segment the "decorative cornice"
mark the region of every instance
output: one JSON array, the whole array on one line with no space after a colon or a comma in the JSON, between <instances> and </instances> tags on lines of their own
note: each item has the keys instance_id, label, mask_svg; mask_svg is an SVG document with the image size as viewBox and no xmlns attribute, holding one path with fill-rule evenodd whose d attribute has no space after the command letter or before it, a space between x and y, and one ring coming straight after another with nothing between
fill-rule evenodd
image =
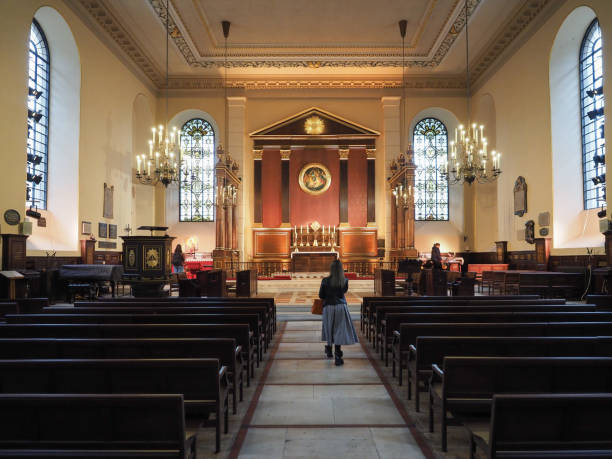
<instances>
[{"instance_id":1,"label":"decorative cornice","mask_svg":"<svg viewBox=\"0 0 612 459\"><path fill-rule=\"evenodd\" d=\"M350 79L337 80L333 79L274 79L264 80L255 78L251 79L228 79L227 84L228 88L253 90L264 89L375 89L398 89L402 87L402 81L398 79L364 79L360 80ZM423 77L407 78L406 83L406 89L465 89L465 77ZM217 78L177 77L169 79L169 90L190 89L223 89L223 79Z\"/></svg>"},{"instance_id":2,"label":"decorative cornice","mask_svg":"<svg viewBox=\"0 0 612 459\"><path fill-rule=\"evenodd\" d=\"M121 49L151 80L157 87L161 87L164 83L164 78L153 62L136 43L133 38L127 30L104 3L100 1L82 0L77 0L81 6L85 9L114 41L118 44Z\"/></svg>"}]
</instances>

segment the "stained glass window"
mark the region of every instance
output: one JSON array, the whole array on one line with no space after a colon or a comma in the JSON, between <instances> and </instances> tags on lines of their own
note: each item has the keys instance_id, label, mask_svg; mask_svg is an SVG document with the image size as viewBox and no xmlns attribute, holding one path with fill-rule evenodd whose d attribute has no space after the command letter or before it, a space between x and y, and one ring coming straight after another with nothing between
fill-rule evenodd
<instances>
[{"instance_id":1,"label":"stained glass window","mask_svg":"<svg viewBox=\"0 0 612 459\"><path fill-rule=\"evenodd\" d=\"M181 174L179 190L179 199L180 205L179 220L189 222L214 221L214 190L215 144L214 131L210 123L203 119L195 118L186 122L182 128L180 140L181 148Z\"/></svg>"},{"instance_id":2,"label":"stained glass window","mask_svg":"<svg viewBox=\"0 0 612 459\"><path fill-rule=\"evenodd\" d=\"M604 123L603 68L601 31L597 18L588 27L582 42L579 62L580 70L580 88L582 131L582 154L583 176L584 209L593 209L605 204L605 178L600 181L600 177L605 176L605 164L597 160L605 156Z\"/></svg>"},{"instance_id":3,"label":"stained glass window","mask_svg":"<svg viewBox=\"0 0 612 459\"><path fill-rule=\"evenodd\" d=\"M440 166L446 163L448 155L448 144L447 129L442 122L434 118L425 118L416 125L413 132L414 161L417 167L415 173L415 220L422 220L444 221L449 219L448 198L448 183L441 173Z\"/></svg>"},{"instance_id":4,"label":"stained glass window","mask_svg":"<svg viewBox=\"0 0 612 459\"><path fill-rule=\"evenodd\" d=\"M28 90L27 155L26 205L45 210L47 206L48 170L49 105L50 71L50 61L49 50L46 38L38 22L34 21L31 26L29 46Z\"/></svg>"}]
</instances>

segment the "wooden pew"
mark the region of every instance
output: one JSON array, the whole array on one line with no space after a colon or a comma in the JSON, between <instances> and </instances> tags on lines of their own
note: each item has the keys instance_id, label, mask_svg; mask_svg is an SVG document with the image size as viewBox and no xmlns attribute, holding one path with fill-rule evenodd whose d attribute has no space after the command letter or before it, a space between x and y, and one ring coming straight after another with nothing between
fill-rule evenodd
<instances>
[{"instance_id":1,"label":"wooden pew","mask_svg":"<svg viewBox=\"0 0 612 459\"><path fill-rule=\"evenodd\" d=\"M397 298L377 299L372 301L362 302L363 318L368 326L365 327L366 336L370 340L375 337L374 333L374 316L378 307L385 306L399 306L403 305L422 306L458 306L481 305L485 304L492 305L519 305L523 304L528 305L540 304L545 305L558 305L565 304L565 300L559 299L501 299L497 298L486 301L481 299L486 297L470 297L466 298L452 297L444 297L440 299L424 299L405 301ZM426 298L424 297L413 297L416 298Z\"/></svg>"},{"instance_id":2,"label":"wooden pew","mask_svg":"<svg viewBox=\"0 0 612 459\"><path fill-rule=\"evenodd\" d=\"M76 308L56 306L44 308L42 312L54 314L254 314L258 314L261 323L261 327L264 332L263 337L263 352L267 351L273 332L272 316L270 315L266 305L255 305L241 306L227 305L219 306L207 305L191 306L180 303L176 305L165 304L161 305L156 304L152 306L144 303L135 305L121 306L85 306Z\"/></svg>"},{"instance_id":3,"label":"wooden pew","mask_svg":"<svg viewBox=\"0 0 612 459\"><path fill-rule=\"evenodd\" d=\"M482 322L486 323L541 322L612 322L612 313L602 312L556 312L486 312L462 313L388 313L381 323L380 341L381 353L381 358L388 366L388 355L391 348L394 331L400 329L400 324L413 322L422 323L477 323ZM7 315L7 322L11 316Z\"/></svg>"},{"instance_id":4,"label":"wooden pew","mask_svg":"<svg viewBox=\"0 0 612 459\"><path fill-rule=\"evenodd\" d=\"M470 458L474 459L477 449L481 449L489 458L514 458L537 457L545 458L612 457L612 425L609 421L609 416L612 411L612 394L541 394L502 394L493 396L490 419L480 422L467 422L466 426L470 433Z\"/></svg>"},{"instance_id":5,"label":"wooden pew","mask_svg":"<svg viewBox=\"0 0 612 459\"><path fill-rule=\"evenodd\" d=\"M249 298L233 297L211 297L188 296L184 297L146 298L123 297L119 299L117 298L104 297L100 298L96 301L80 301L74 303L75 307L86 306L103 306L107 305L111 306L116 305L128 305L137 306L131 303L147 303L151 304L166 303L177 304L184 301L190 303L201 303L196 306L204 306L205 304L218 305L236 305L244 306L252 304L268 306L270 315L273 319L274 332L277 332L276 315L276 306L274 298L264 297L253 297Z\"/></svg>"},{"instance_id":6,"label":"wooden pew","mask_svg":"<svg viewBox=\"0 0 612 459\"><path fill-rule=\"evenodd\" d=\"M247 324L76 324L0 324L0 337L9 338L235 338L237 345L242 346L242 356L247 376L247 386L250 386L250 379L254 372L254 350L252 344L252 335Z\"/></svg>"},{"instance_id":7,"label":"wooden pew","mask_svg":"<svg viewBox=\"0 0 612 459\"><path fill-rule=\"evenodd\" d=\"M427 385L432 372L432 364L442 365L445 356L487 356L510 357L548 357L589 356L612 357L612 337L476 337L422 336L416 338L416 345L411 345L409 361L414 357L414 367L408 367L408 399L411 399L411 387L414 387L416 412L420 411L420 388L427 390Z\"/></svg>"},{"instance_id":8,"label":"wooden pew","mask_svg":"<svg viewBox=\"0 0 612 459\"><path fill-rule=\"evenodd\" d=\"M587 304L573 304L551 305L547 304L519 305L511 305L507 304L497 305L485 303L483 304L462 306L440 306L436 305L428 306L397 305L389 306L378 306L373 314L372 320L375 332L375 336L380 336L382 322L388 313L468 313L491 312L596 312L596 306ZM375 344L374 349L378 348Z\"/></svg>"},{"instance_id":9,"label":"wooden pew","mask_svg":"<svg viewBox=\"0 0 612 459\"><path fill-rule=\"evenodd\" d=\"M0 457L41 458L73 457L84 458L138 458L191 459L196 457L196 435L186 436L183 396L178 394L166 395L119 395L37 394L19 394L0 394Z\"/></svg>"},{"instance_id":10,"label":"wooden pew","mask_svg":"<svg viewBox=\"0 0 612 459\"><path fill-rule=\"evenodd\" d=\"M263 356L263 351L265 335L261 328L262 324L257 314L229 314L225 313L219 314L50 314L35 314L19 315L7 314L5 318L7 323L18 324L63 324L85 324L89 323L96 324L248 324L250 329L253 333L253 342L256 358L257 368Z\"/></svg>"},{"instance_id":11,"label":"wooden pew","mask_svg":"<svg viewBox=\"0 0 612 459\"><path fill-rule=\"evenodd\" d=\"M429 431L434 432L434 410L439 407L441 423L441 443L443 451L447 451L447 427L450 422L459 422L463 419L473 419L477 417L489 418L493 394L520 393L601 393L612 392L612 358L604 357L445 357L442 368L433 363L429 394ZM449 412L453 418L447 417Z\"/></svg>"},{"instance_id":12,"label":"wooden pew","mask_svg":"<svg viewBox=\"0 0 612 459\"><path fill-rule=\"evenodd\" d=\"M0 338L0 359L73 359L78 358L99 359L186 358L217 358L222 365L228 367L228 376L233 399L233 413L236 414L238 389L241 402L243 398L243 376L242 347L237 345L233 338L203 338L117 339L87 339L29 338Z\"/></svg>"},{"instance_id":13,"label":"wooden pew","mask_svg":"<svg viewBox=\"0 0 612 459\"><path fill-rule=\"evenodd\" d=\"M216 431L216 452L220 451L221 428L227 433L229 413L227 367L220 365L219 359L66 359L0 360L0 390L4 393L51 393L122 394L130 393L141 394L183 394L186 416L194 418L205 425L214 426ZM209 421L209 414L215 414L215 420Z\"/></svg>"},{"instance_id":14,"label":"wooden pew","mask_svg":"<svg viewBox=\"0 0 612 459\"><path fill-rule=\"evenodd\" d=\"M595 322L567 323L541 323L405 323L401 323L399 330L394 331L394 339L392 349L392 357L394 364L398 366L400 376L405 368L409 368L410 361L415 356L411 348L415 346L419 337L520 337L598 337L612 336L612 322L601 323ZM603 339L600 343L600 353L604 355L612 354L612 344ZM407 388L410 390L410 383Z\"/></svg>"}]
</instances>

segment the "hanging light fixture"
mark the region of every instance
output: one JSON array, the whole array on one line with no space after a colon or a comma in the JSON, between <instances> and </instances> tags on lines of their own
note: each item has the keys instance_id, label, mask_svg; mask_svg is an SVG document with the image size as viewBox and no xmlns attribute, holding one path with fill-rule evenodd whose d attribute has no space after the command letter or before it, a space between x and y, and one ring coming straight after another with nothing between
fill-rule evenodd
<instances>
[{"instance_id":1,"label":"hanging light fixture","mask_svg":"<svg viewBox=\"0 0 612 459\"><path fill-rule=\"evenodd\" d=\"M495 181L502 171L500 167L501 153L494 151L488 152L487 140L484 134L484 125L479 125L471 121L470 81L469 64L468 6L468 0L465 0L466 71L466 88L468 121L465 126L461 125L455 129L454 141L450 141L450 162L441 166L443 176L452 184L461 183L467 183L471 185L475 180L481 183Z\"/></svg>"},{"instance_id":2,"label":"hanging light fixture","mask_svg":"<svg viewBox=\"0 0 612 459\"><path fill-rule=\"evenodd\" d=\"M398 24L402 41L402 101L400 105L401 115L400 125L402 126L400 133L400 153L398 160L400 169L404 167L407 161L411 161L411 155L409 151L404 154L405 150L405 132L404 128L405 106L405 102L406 98L405 93L405 39L407 27L407 20L400 20ZM409 207L413 200L413 189L412 184L408 184L405 173L401 182L396 184L392 191L398 207Z\"/></svg>"},{"instance_id":3,"label":"hanging light fixture","mask_svg":"<svg viewBox=\"0 0 612 459\"><path fill-rule=\"evenodd\" d=\"M228 67L227 58L227 41L229 34L231 24L230 21L224 20L221 22L224 39L224 77L223 81L224 93L224 139L223 139L226 145L228 144L228 126L227 91L227 71ZM231 164L232 160L229 151L224 150L222 143L219 143L217 151L218 162L222 163L224 162Z\"/></svg>"},{"instance_id":4,"label":"hanging light fixture","mask_svg":"<svg viewBox=\"0 0 612 459\"><path fill-rule=\"evenodd\" d=\"M166 0L165 10L166 14L166 109L166 119L165 126L161 125L152 128L152 138L149 142L149 153L136 156L137 162L136 177L141 183L154 185L160 182L166 187L171 183L179 181L179 138L180 134L174 126L171 131L168 128L168 101L169 77L169 0Z\"/></svg>"}]
</instances>

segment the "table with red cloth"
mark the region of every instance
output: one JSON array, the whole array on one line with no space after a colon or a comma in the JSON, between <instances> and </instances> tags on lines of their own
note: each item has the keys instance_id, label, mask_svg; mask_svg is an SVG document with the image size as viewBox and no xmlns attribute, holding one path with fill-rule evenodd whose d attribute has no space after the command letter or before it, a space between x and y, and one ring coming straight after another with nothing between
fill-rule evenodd
<instances>
[{"instance_id":1,"label":"table with red cloth","mask_svg":"<svg viewBox=\"0 0 612 459\"><path fill-rule=\"evenodd\" d=\"M213 259L187 259L184 263L184 269L186 273L188 278L192 279L196 277L196 273L199 271L212 270L213 268Z\"/></svg>"}]
</instances>

